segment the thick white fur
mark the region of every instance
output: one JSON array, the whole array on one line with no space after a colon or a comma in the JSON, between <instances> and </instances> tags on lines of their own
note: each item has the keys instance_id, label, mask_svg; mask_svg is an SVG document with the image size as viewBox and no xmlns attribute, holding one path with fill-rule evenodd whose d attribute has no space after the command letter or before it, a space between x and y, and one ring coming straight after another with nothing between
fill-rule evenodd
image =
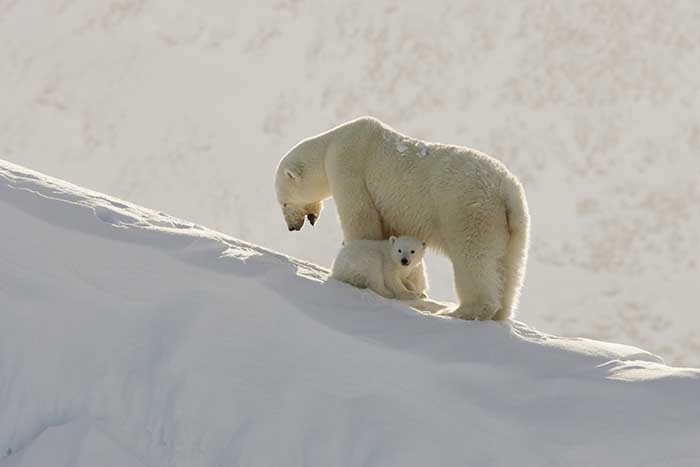
<instances>
[{"instance_id":1,"label":"thick white fur","mask_svg":"<svg viewBox=\"0 0 700 467\"><path fill-rule=\"evenodd\" d=\"M503 164L486 154L463 147L424 142L404 135L371 117L362 117L300 142L285 155L278 166L275 182L277 197L290 230L300 230L306 216L318 217L324 199L333 195L346 242L360 239L381 240L393 235L407 235L422 239L432 248L447 255L453 264L456 291L460 305L449 314L464 319L506 319L513 315L524 276L528 248L529 214L522 186Z\"/></svg>"},{"instance_id":2,"label":"thick white fur","mask_svg":"<svg viewBox=\"0 0 700 467\"><path fill-rule=\"evenodd\" d=\"M403 300L414 300L420 298L427 288L427 281L425 277L423 259L425 246L421 241L411 237L401 237L397 238L392 236L389 240L357 240L346 242L339 252L332 266L331 277L359 288L368 288L387 298L395 298Z\"/></svg>"}]
</instances>

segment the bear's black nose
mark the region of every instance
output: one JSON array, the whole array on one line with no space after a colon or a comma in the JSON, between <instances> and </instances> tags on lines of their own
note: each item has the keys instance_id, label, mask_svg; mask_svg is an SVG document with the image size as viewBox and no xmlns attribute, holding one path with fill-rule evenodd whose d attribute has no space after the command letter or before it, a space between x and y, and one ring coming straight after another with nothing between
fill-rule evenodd
<instances>
[{"instance_id":1,"label":"bear's black nose","mask_svg":"<svg viewBox=\"0 0 700 467\"><path fill-rule=\"evenodd\" d=\"M314 214L308 214L307 217L309 221L312 226L314 225L317 219L317 216Z\"/></svg>"},{"instance_id":2,"label":"bear's black nose","mask_svg":"<svg viewBox=\"0 0 700 467\"><path fill-rule=\"evenodd\" d=\"M409 263L408 259L406 258L402 258L401 260L401 264L404 265L408 265Z\"/></svg>"}]
</instances>

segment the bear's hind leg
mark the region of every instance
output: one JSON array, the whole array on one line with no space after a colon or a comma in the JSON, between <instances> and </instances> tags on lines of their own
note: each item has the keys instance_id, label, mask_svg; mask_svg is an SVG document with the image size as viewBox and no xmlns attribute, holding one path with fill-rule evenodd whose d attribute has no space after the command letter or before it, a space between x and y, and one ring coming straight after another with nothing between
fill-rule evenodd
<instances>
[{"instance_id":1,"label":"bear's hind leg","mask_svg":"<svg viewBox=\"0 0 700 467\"><path fill-rule=\"evenodd\" d=\"M378 294L386 298L391 299L395 298L395 294L391 290L386 287L383 276L373 274L367 278L367 282L368 288L372 290Z\"/></svg>"},{"instance_id":2,"label":"bear's hind leg","mask_svg":"<svg viewBox=\"0 0 700 467\"><path fill-rule=\"evenodd\" d=\"M500 275L495 261L488 261L484 258L477 262L472 258L462 256L461 258L453 258L454 282L456 292L459 299L459 306L448 315L454 317L467 320L490 320L496 316L500 308L499 290L500 286Z\"/></svg>"},{"instance_id":3,"label":"bear's hind leg","mask_svg":"<svg viewBox=\"0 0 700 467\"><path fill-rule=\"evenodd\" d=\"M448 206L441 213L441 221L444 227L441 233L445 241L445 252L450 259L454 273L454 286L460 305L447 315L462 319L490 320L496 317L501 307L501 297L503 285L502 260L508 242L505 209L500 203L488 198L464 199L459 206Z\"/></svg>"},{"instance_id":4,"label":"bear's hind leg","mask_svg":"<svg viewBox=\"0 0 700 467\"><path fill-rule=\"evenodd\" d=\"M447 252L453 266L455 291L459 299L459 306L449 314L454 317L471 320L487 320L494 319L500 311L503 282L502 259L505 253L507 242L505 215L496 209L488 210L482 206L480 210L464 213L461 222L451 223L451 232L447 232Z\"/></svg>"}]
</instances>

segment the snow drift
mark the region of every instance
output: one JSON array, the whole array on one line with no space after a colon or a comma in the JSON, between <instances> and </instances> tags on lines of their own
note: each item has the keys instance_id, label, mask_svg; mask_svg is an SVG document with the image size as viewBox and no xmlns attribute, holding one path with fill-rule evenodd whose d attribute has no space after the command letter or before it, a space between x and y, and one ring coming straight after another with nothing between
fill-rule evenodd
<instances>
[{"instance_id":1,"label":"snow drift","mask_svg":"<svg viewBox=\"0 0 700 467\"><path fill-rule=\"evenodd\" d=\"M519 322L473 323L424 315L391 300L326 279L327 270L183 221L0 161L0 466L320 466L386 466L697 465L700 430L700 370L668 367L653 354L628 346L545 335Z\"/></svg>"}]
</instances>

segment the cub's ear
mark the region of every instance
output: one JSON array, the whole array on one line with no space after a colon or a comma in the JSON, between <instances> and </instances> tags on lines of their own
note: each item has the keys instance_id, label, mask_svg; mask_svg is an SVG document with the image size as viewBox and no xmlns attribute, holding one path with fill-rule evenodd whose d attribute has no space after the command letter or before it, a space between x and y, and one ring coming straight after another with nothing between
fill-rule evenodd
<instances>
[{"instance_id":1,"label":"cub's ear","mask_svg":"<svg viewBox=\"0 0 700 467\"><path fill-rule=\"evenodd\" d=\"M299 170L285 169L285 175L290 179L295 181L299 179L301 175L300 171Z\"/></svg>"},{"instance_id":2,"label":"cub's ear","mask_svg":"<svg viewBox=\"0 0 700 467\"><path fill-rule=\"evenodd\" d=\"M394 236L390 236L389 241L390 239L390 244L393 245L395 243L396 239L396 237Z\"/></svg>"}]
</instances>

